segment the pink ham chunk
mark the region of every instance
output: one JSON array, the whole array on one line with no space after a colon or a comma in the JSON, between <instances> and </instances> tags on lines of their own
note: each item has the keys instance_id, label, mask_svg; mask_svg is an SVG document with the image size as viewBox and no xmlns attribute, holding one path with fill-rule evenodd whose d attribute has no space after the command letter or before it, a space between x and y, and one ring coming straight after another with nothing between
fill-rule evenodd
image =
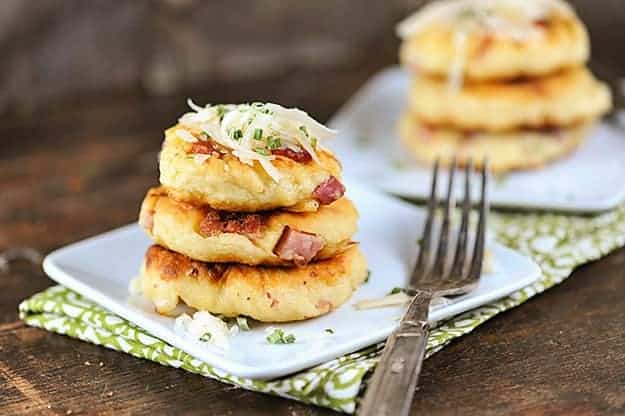
<instances>
[{"instance_id":1,"label":"pink ham chunk","mask_svg":"<svg viewBox=\"0 0 625 416\"><path fill-rule=\"evenodd\" d=\"M300 266L308 264L324 246L324 240L315 234L299 231L286 226L273 251L280 259L287 261L293 261L296 265Z\"/></svg>"},{"instance_id":2,"label":"pink ham chunk","mask_svg":"<svg viewBox=\"0 0 625 416\"><path fill-rule=\"evenodd\" d=\"M318 185L313 194L316 200L322 205L327 205L337 200L343 196L345 192L345 187L336 177L332 176L319 185Z\"/></svg>"}]
</instances>

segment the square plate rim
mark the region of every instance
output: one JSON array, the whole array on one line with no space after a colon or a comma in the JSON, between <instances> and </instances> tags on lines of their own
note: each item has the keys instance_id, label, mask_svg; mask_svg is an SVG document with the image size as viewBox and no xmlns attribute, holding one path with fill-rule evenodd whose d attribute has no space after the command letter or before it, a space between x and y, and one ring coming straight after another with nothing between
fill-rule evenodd
<instances>
[{"instance_id":1,"label":"square plate rim","mask_svg":"<svg viewBox=\"0 0 625 416\"><path fill-rule=\"evenodd\" d=\"M510 198L494 197L491 188L491 206L508 209L518 209L528 211L537 210L566 213L595 214L606 212L625 202L625 185L616 192L609 196L599 199L590 199L576 202L575 206L567 207L556 201L551 201L542 197L535 197L534 201L526 200L511 200ZM369 77L339 108L328 121L328 127L337 128L344 124L351 109L373 91L388 78L394 77L406 71L401 66L395 64L380 69ZM398 197L416 200L427 198L425 194L409 194L386 184L374 184L374 188ZM601 121L597 124L606 125L610 128L620 130L620 127L616 127ZM622 137L625 141L625 133Z\"/></svg>"},{"instance_id":2,"label":"square plate rim","mask_svg":"<svg viewBox=\"0 0 625 416\"><path fill-rule=\"evenodd\" d=\"M78 241L56 249L46 256L43 263L43 269L53 280L79 293L105 309L137 325L150 334L196 357L191 351L193 346L185 348L183 339L172 330L162 329L159 324L123 305L113 297L86 284L78 277L63 268L63 257L70 255L77 248L82 248L86 245L91 245L108 238L122 238L126 235L142 231L137 223L131 223ZM366 341L356 339L348 342L341 342L331 346L321 353L306 359L300 359L294 364L288 361L282 364L263 367L242 364L214 353L208 349L202 351L210 360L199 359L215 368L234 376L256 379L269 379L285 376L315 366L344 355L375 344L385 339L391 332L385 326L370 332ZM538 280L542 274L538 265L530 258L498 243L490 243L499 250L511 252L525 260L532 271L522 280L523 284L511 290L505 290L501 292L493 291L498 293L496 297L489 296L488 301L477 298L470 298L461 303L454 304L432 311L430 321L439 321L489 303L501 298ZM405 209L418 210L414 205L364 185L358 185L359 188L383 198L389 202Z\"/></svg>"}]
</instances>

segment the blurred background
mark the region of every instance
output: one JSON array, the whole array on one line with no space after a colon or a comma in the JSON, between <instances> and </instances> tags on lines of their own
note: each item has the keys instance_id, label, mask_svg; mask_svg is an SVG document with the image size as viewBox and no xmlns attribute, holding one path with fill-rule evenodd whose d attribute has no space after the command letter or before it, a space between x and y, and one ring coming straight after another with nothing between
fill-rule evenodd
<instances>
[{"instance_id":1,"label":"blurred background","mask_svg":"<svg viewBox=\"0 0 625 416\"><path fill-rule=\"evenodd\" d=\"M399 42L394 33L394 25L424 2L416 0L241 0L219 1L179 0L0 0L0 248L31 245L42 251L136 220L137 210L146 188L157 183L156 157L165 130L186 108L185 99L190 96L199 103L235 102L261 100L302 108L324 122L370 77L380 69L396 63ZM574 0L574 5L591 32L593 50L591 67L616 90L625 71L625 0Z\"/></svg>"},{"instance_id":2,"label":"blurred background","mask_svg":"<svg viewBox=\"0 0 625 416\"><path fill-rule=\"evenodd\" d=\"M394 25L424 1L416 0L256 0L207 1L191 0L143 0L121 1L99 0L1 0L0 5L0 114L6 117L52 111L60 105L94 106L103 101L131 96L135 99L154 97L194 97L201 101L268 99L282 98L285 104L304 106L311 96L329 94L323 117L351 91L369 75L378 69L395 63L398 41L394 34ZM577 0L572 2L590 30L593 43L593 68L600 72L625 72L622 48L625 44L625 2L621 0ZM228 94L226 85L265 82L265 88ZM329 83L323 78L326 73L333 73ZM179 112L185 107L183 101L178 101Z\"/></svg>"}]
</instances>

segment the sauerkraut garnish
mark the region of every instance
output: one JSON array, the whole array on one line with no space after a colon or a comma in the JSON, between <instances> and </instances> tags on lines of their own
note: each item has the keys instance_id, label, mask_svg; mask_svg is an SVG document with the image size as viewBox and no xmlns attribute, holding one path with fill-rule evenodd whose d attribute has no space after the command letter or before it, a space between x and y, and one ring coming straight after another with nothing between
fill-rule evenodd
<instances>
[{"instance_id":1,"label":"sauerkraut garnish","mask_svg":"<svg viewBox=\"0 0 625 416\"><path fill-rule=\"evenodd\" d=\"M271 151L282 149L289 149L296 152L306 151L315 162L319 163L317 149L321 147L319 143L335 136L336 132L320 123L301 110L293 108L287 108L272 103L226 104L198 106L190 98L187 102L193 111L185 114L179 119L179 127L175 133L182 140L189 142L201 140L211 140L228 150L242 162L251 166L256 160L276 183L280 178L280 174L272 162L275 158Z\"/></svg>"},{"instance_id":2,"label":"sauerkraut garnish","mask_svg":"<svg viewBox=\"0 0 625 416\"><path fill-rule=\"evenodd\" d=\"M433 25L442 25L450 27L453 32L453 59L448 74L448 87L451 93L457 93L462 87L467 55L467 38L474 33L521 42L525 42L543 35L544 31L541 26L535 23L548 20L554 14L569 16L573 15L573 11L568 4L561 0L443 0L431 2L399 23L396 30L399 37L406 39L416 35Z\"/></svg>"},{"instance_id":3,"label":"sauerkraut garnish","mask_svg":"<svg viewBox=\"0 0 625 416\"><path fill-rule=\"evenodd\" d=\"M412 297L407 294L403 291L395 292L391 291L391 293L380 298L372 299L367 299L356 302L353 306L358 310L362 310L382 308L396 306L402 306L408 303L412 300ZM430 307L437 307L449 304L453 302L444 297L435 297L430 303Z\"/></svg>"},{"instance_id":4,"label":"sauerkraut garnish","mask_svg":"<svg viewBox=\"0 0 625 416\"><path fill-rule=\"evenodd\" d=\"M287 333L281 328L268 327L264 330L269 334L266 337L267 342L271 344L288 344L295 343L296 339L295 335L291 333Z\"/></svg>"},{"instance_id":5,"label":"sauerkraut garnish","mask_svg":"<svg viewBox=\"0 0 625 416\"><path fill-rule=\"evenodd\" d=\"M396 30L398 35L402 38L408 38L426 29L431 25L438 24L448 25L458 30L484 30L497 37L510 38L521 41L540 33L534 22L545 20L556 14L566 16L574 15L571 7L565 2L561 0L443 0L435 2L431 2L399 23Z\"/></svg>"},{"instance_id":6,"label":"sauerkraut garnish","mask_svg":"<svg viewBox=\"0 0 625 416\"><path fill-rule=\"evenodd\" d=\"M206 311L196 311L192 317L185 313L176 318L174 328L177 333L184 337L214 345L225 350L229 348L229 337L236 335L239 331L239 325L228 326L226 322L218 317L213 315Z\"/></svg>"},{"instance_id":7,"label":"sauerkraut garnish","mask_svg":"<svg viewBox=\"0 0 625 416\"><path fill-rule=\"evenodd\" d=\"M367 299L359 301L354 304L354 307L359 310L373 309L394 306L400 306L408 303L412 298L402 291L400 292L392 293L380 298L372 299Z\"/></svg>"}]
</instances>

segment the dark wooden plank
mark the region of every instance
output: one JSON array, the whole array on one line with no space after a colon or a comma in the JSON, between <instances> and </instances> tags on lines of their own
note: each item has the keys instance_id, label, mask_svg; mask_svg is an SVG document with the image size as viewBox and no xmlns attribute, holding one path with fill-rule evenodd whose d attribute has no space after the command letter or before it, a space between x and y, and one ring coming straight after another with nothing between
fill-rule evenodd
<instances>
[{"instance_id":1,"label":"dark wooden plank","mask_svg":"<svg viewBox=\"0 0 625 416\"><path fill-rule=\"evenodd\" d=\"M334 412L316 409L279 398L256 394L176 369L167 369L154 363L129 357L124 354L32 328L0 332L0 413L5 414L34 414L48 413L66 414L69 410L73 415L84 414L136 415L167 414L175 415L197 413L213 415L268 415L283 414L287 415L330 414Z\"/></svg>"},{"instance_id":2,"label":"dark wooden plank","mask_svg":"<svg viewBox=\"0 0 625 416\"><path fill-rule=\"evenodd\" d=\"M597 414L625 412L625 309L622 298L625 288L625 250L621 249L603 260L584 266L561 285L488 322L473 333L454 343L427 361L424 367L421 386L414 408L427 414L445 414L453 411L459 414Z\"/></svg>"},{"instance_id":3,"label":"dark wooden plank","mask_svg":"<svg viewBox=\"0 0 625 416\"><path fill-rule=\"evenodd\" d=\"M21 322L18 321L18 315L17 306L20 301L54 284L54 282L45 276L41 270L37 267L25 262L20 262L12 264L10 273L0 273L0 335L3 331L22 326Z\"/></svg>"}]
</instances>

